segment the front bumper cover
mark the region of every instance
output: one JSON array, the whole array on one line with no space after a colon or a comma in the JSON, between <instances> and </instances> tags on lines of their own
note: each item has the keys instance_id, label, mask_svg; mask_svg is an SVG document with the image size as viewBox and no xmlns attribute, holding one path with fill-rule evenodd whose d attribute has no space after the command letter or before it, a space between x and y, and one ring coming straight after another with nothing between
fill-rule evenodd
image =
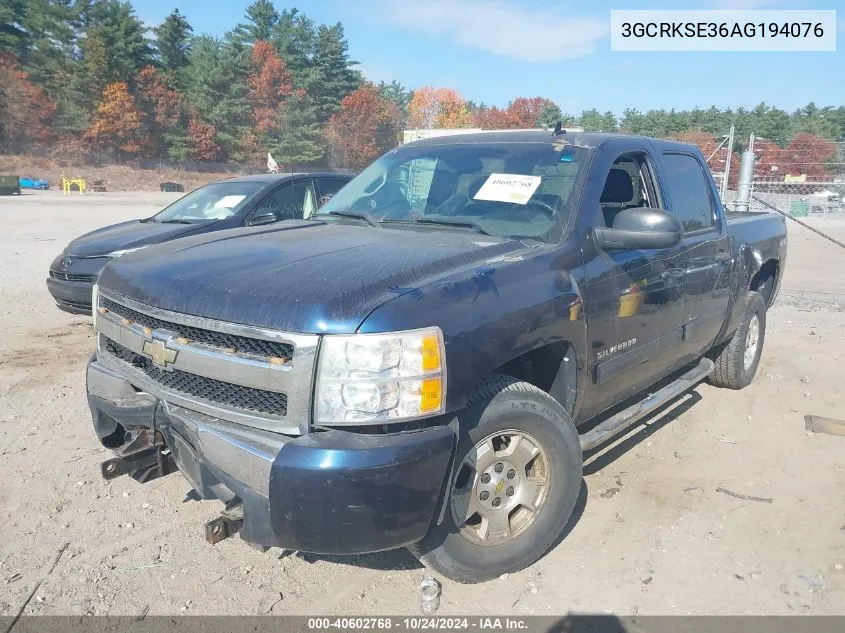
<instances>
[{"instance_id":1,"label":"front bumper cover","mask_svg":"<svg viewBox=\"0 0 845 633\"><path fill-rule=\"evenodd\" d=\"M87 369L88 398L96 433L105 446L118 449L140 429L153 426L162 433L183 475L203 498L216 498L227 504L237 497L243 504L244 523L239 533L244 540L258 545L275 546L321 554L347 554L372 552L404 546L422 539L434 517L456 441L455 425L446 424L412 432L386 435L367 435L337 430L316 432L296 437L286 436L235 424L169 404L136 389L116 371L92 358Z\"/></svg>"},{"instance_id":2,"label":"front bumper cover","mask_svg":"<svg viewBox=\"0 0 845 633\"><path fill-rule=\"evenodd\" d=\"M66 258L64 254L60 254L52 263L50 267L51 275L47 277L46 282L47 288L61 310L74 314L91 314L92 289L97 276L108 261L106 257L72 257ZM90 276L90 280L70 280L61 278L65 273L80 277ZM62 261L67 259L71 262L69 267ZM54 277L51 273L57 273L60 277Z\"/></svg>"}]
</instances>

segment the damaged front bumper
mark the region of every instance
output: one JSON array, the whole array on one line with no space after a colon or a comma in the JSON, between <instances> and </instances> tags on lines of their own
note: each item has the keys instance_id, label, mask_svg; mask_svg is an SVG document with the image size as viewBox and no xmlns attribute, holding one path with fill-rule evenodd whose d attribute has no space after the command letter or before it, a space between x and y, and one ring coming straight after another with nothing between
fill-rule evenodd
<instances>
[{"instance_id":1,"label":"damaged front bumper","mask_svg":"<svg viewBox=\"0 0 845 633\"><path fill-rule=\"evenodd\" d=\"M371 552L405 546L423 538L434 516L456 441L454 425L436 426L413 432L382 435L370 435L334 430L287 436L228 422L168 403L138 390L125 378L93 357L87 368L88 399L95 430L103 445L118 452L146 430L153 429L155 438L159 432L180 471L201 497L243 507L241 538L256 545L275 546L321 554L346 554Z\"/></svg>"}]
</instances>

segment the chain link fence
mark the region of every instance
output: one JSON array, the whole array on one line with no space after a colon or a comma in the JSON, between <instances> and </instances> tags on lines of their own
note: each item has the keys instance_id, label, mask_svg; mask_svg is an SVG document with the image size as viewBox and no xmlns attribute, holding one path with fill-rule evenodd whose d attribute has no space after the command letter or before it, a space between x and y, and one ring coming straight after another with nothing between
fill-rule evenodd
<instances>
[{"instance_id":1,"label":"chain link fence","mask_svg":"<svg viewBox=\"0 0 845 633\"><path fill-rule=\"evenodd\" d=\"M758 142L754 149L756 159L751 189L752 198L749 210L766 210L758 200L762 200L795 217L825 216L829 214L836 214L845 218L845 143L827 143L818 151L810 147L793 149L795 155L791 155L785 150L779 150L779 158L773 158L771 149L764 143ZM725 189L723 202L728 210L735 211L737 199L737 182L731 174L730 186ZM714 170L713 176L717 186L721 191L724 172ZM756 155L759 147L761 155Z\"/></svg>"}]
</instances>

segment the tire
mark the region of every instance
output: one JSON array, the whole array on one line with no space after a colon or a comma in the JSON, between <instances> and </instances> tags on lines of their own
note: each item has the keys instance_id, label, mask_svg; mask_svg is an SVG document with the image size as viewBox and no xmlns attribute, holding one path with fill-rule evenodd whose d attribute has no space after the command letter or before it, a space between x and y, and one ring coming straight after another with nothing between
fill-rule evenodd
<instances>
[{"instance_id":1,"label":"tire","mask_svg":"<svg viewBox=\"0 0 845 633\"><path fill-rule=\"evenodd\" d=\"M737 390L748 386L755 376L761 356L765 337L766 321L766 304L759 292L749 291L746 300L744 313L732 338L720 348L713 358L716 367L707 380L714 386ZM746 357L747 345L754 336L756 318L756 342L753 343L755 350Z\"/></svg>"},{"instance_id":2,"label":"tire","mask_svg":"<svg viewBox=\"0 0 845 633\"><path fill-rule=\"evenodd\" d=\"M560 404L546 393L530 384L505 375L492 375L476 391L460 420L462 429L451 481L447 482L442 521L438 524L441 513L437 513L425 538L408 548L425 566L453 580L464 583L482 582L529 566L543 556L558 540L573 512L582 485L582 457L578 434L570 417ZM480 505L485 486L490 491L484 503L493 504L499 499L500 505L483 511L506 521L508 527L498 532L478 514L465 521L456 518L461 498ZM531 454L536 448L539 452L522 466L518 456ZM477 471L464 463L473 456L477 458ZM535 512L519 503L522 498L537 508ZM492 446L495 450L482 453L479 445ZM491 464L482 472L481 464ZM506 469L496 471L502 463ZM484 472L489 476L484 484Z\"/></svg>"}]
</instances>

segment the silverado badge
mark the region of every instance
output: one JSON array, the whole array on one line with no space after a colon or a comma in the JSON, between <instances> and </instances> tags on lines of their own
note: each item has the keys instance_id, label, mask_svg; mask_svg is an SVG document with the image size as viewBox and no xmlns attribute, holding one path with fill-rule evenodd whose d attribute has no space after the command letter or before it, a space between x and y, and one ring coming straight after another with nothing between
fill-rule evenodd
<instances>
[{"instance_id":1,"label":"silverado badge","mask_svg":"<svg viewBox=\"0 0 845 633\"><path fill-rule=\"evenodd\" d=\"M155 365L163 369L169 369L168 365L174 363L178 353L178 350L169 349L166 345L166 340L156 338L144 342L141 353L150 358Z\"/></svg>"}]
</instances>

